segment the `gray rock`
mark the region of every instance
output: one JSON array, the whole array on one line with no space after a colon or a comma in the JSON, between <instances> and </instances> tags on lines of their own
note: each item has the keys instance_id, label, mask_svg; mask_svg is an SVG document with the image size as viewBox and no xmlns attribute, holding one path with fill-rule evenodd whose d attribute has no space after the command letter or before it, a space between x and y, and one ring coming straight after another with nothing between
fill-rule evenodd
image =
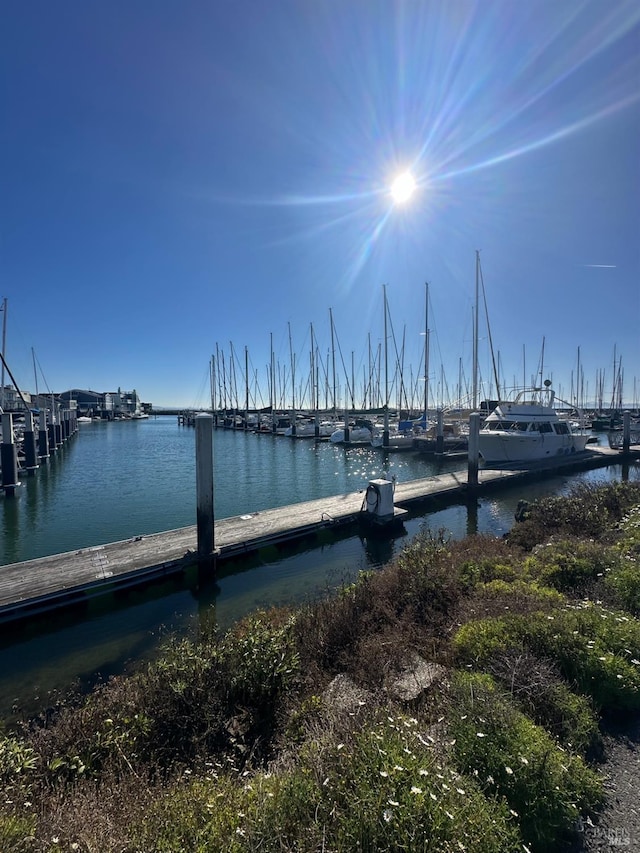
<instances>
[{"instance_id":1,"label":"gray rock","mask_svg":"<svg viewBox=\"0 0 640 853\"><path fill-rule=\"evenodd\" d=\"M408 661L402 672L388 685L388 692L395 697L403 701L412 701L429 689L444 676L446 671L444 667L438 664L426 661L418 655L414 653Z\"/></svg>"}]
</instances>

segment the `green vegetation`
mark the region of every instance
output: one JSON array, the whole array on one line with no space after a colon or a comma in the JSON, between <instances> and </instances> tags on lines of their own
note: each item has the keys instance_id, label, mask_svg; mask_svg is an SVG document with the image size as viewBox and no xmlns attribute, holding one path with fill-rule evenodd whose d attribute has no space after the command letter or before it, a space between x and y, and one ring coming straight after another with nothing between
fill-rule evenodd
<instances>
[{"instance_id":1,"label":"green vegetation","mask_svg":"<svg viewBox=\"0 0 640 853\"><path fill-rule=\"evenodd\" d=\"M455 543L442 533L422 533L383 571L363 573L356 582L303 607L254 613L223 634L170 643L158 660L133 676L116 678L84 699L69 699L44 716L0 737L0 849L5 853L188 853L276 851L408 851L494 853L564 851L582 819L596 820L606 798L597 763L602 753L601 725L610 714L623 715L640 709L640 570L640 485L626 483L578 489L568 497L536 501L505 540L476 535Z\"/></svg>"}]
</instances>

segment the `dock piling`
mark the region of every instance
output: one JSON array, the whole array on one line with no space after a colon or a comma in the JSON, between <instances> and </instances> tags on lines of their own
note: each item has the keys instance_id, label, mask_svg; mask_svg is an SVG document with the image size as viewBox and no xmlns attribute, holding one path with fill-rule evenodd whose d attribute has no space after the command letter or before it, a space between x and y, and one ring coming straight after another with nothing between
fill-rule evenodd
<instances>
[{"instance_id":1,"label":"dock piling","mask_svg":"<svg viewBox=\"0 0 640 853\"><path fill-rule=\"evenodd\" d=\"M33 413L28 409L25 414L25 429L23 435L23 442L25 458L25 468L29 476L33 476L34 472L39 467L38 464L36 444L36 437L34 429L34 422Z\"/></svg>"},{"instance_id":2,"label":"dock piling","mask_svg":"<svg viewBox=\"0 0 640 853\"><path fill-rule=\"evenodd\" d=\"M444 452L444 418L442 409L438 409L437 412L436 441L436 449L435 451L437 455L442 455Z\"/></svg>"},{"instance_id":3,"label":"dock piling","mask_svg":"<svg viewBox=\"0 0 640 853\"><path fill-rule=\"evenodd\" d=\"M628 455L630 450L631 440L630 441L631 435L631 414L628 410L623 412L623 437L622 450L623 454Z\"/></svg>"},{"instance_id":4,"label":"dock piling","mask_svg":"<svg viewBox=\"0 0 640 853\"><path fill-rule=\"evenodd\" d=\"M471 413L469 419L468 461L468 468L467 483L469 488L476 488L478 484L479 439L480 419L479 413Z\"/></svg>"},{"instance_id":5,"label":"dock piling","mask_svg":"<svg viewBox=\"0 0 640 853\"><path fill-rule=\"evenodd\" d=\"M17 449L13 429L13 418L11 413L2 413L2 442L0 446L0 458L2 470L2 487L7 497L13 497L15 494L15 490L20 484L18 478Z\"/></svg>"},{"instance_id":6,"label":"dock piling","mask_svg":"<svg viewBox=\"0 0 640 853\"><path fill-rule=\"evenodd\" d=\"M195 417L196 425L196 480L197 502L197 548L198 560L201 565L210 564L213 556L214 548L214 507L213 496L214 492L213 473L213 420L210 414L200 414Z\"/></svg>"},{"instance_id":7,"label":"dock piling","mask_svg":"<svg viewBox=\"0 0 640 853\"><path fill-rule=\"evenodd\" d=\"M41 409L39 415L38 446L38 454L40 462L46 464L49 458L49 436L47 428L47 409Z\"/></svg>"}]
</instances>

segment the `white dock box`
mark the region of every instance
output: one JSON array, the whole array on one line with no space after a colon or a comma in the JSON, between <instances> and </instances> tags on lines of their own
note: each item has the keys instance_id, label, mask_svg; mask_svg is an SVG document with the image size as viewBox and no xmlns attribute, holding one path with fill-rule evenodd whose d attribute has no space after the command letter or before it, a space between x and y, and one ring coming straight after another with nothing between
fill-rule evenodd
<instances>
[{"instance_id":1,"label":"white dock box","mask_svg":"<svg viewBox=\"0 0 640 853\"><path fill-rule=\"evenodd\" d=\"M366 491L366 512L378 517L394 516L394 485L392 481L381 479L376 479L370 481Z\"/></svg>"}]
</instances>

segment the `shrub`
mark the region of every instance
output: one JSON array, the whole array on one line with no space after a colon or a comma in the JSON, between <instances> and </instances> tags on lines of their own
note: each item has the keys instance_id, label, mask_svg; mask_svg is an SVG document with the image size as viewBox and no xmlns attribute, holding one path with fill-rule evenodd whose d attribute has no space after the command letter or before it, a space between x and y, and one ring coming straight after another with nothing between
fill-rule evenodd
<instances>
[{"instance_id":1,"label":"shrub","mask_svg":"<svg viewBox=\"0 0 640 853\"><path fill-rule=\"evenodd\" d=\"M386 666L394 666L401 660L407 649L440 642L444 626L448 624L462 594L462 586L448 546L442 538L423 533L418 539L402 551L395 562L383 571L361 573L356 582L343 587L334 596L310 603L300 610L296 622L296 640L301 659L301 667L311 682L340 673L348 673L371 687L380 687L384 676L383 660Z\"/></svg>"},{"instance_id":2,"label":"shrub","mask_svg":"<svg viewBox=\"0 0 640 853\"><path fill-rule=\"evenodd\" d=\"M453 649L458 662L472 665L478 669L486 669L497 656L509 653L528 653L554 661L563 677L576 686L580 692L590 695L598 707L606 711L628 711L640 708L640 622L623 614L616 613L597 606L586 606L556 611L551 615L539 613L526 616L506 616L470 622L460 628L453 639Z\"/></svg>"},{"instance_id":3,"label":"shrub","mask_svg":"<svg viewBox=\"0 0 640 853\"><path fill-rule=\"evenodd\" d=\"M132 829L136 849L152 849L157 853L185 850L196 853L225 849L229 853L294 850L366 850L391 853L398 850L443 850L464 849L471 853L513 853L522 849L517 824L504 804L484 797L477 782L440 763L432 741L427 740L416 719L384 716L345 732L342 743L330 738L307 743L293 766L275 772L235 778L221 772L213 778L175 785L145 813L143 821Z\"/></svg>"},{"instance_id":4,"label":"shrub","mask_svg":"<svg viewBox=\"0 0 640 853\"><path fill-rule=\"evenodd\" d=\"M460 567L460 573L462 582L467 589L472 589L479 584L486 584L493 581L501 581L503 582L515 580L517 576L516 571L513 566L502 562L495 562L490 559L475 561L464 561Z\"/></svg>"},{"instance_id":5,"label":"shrub","mask_svg":"<svg viewBox=\"0 0 640 853\"><path fill-rule=\"evenodd\" d=\"M606 576L605 585L608 591L613 594L616 605L628 611L635 616L640 616L640 566L638 561L640 557L640 504L631 509L623 518L618 525L616 548L621 556L619 564Z\"/></svg>"},{"instance_id":6,"label":"shrub","mask_svg":"<svg viewBox=\"0 0 640 853\"><path fill-rule=\"evenodd\" d=\"M31 840L34 835L36 823L35 816L23 816L12 814L0 814L0 849L5 853L26 853L33 849L31 845Z\"/></svg>"},{"instance_id":7,"label":"shrub","mask_svg":"<svg viewBox=\"0 0 640 853\"><path fill-rule=\"evenodd\" d=\"M603 743L599 728L599 721L592 703L586 697L574 692L564 683L560 681L533 695L531 703L531 715L537 723L541 725L565 747L583 756L602 756Z\"/></svg>"},{"instance_id":8,"label":"shrub","mask_svg":"<svg viewBox=\"0 0 640 853\"><path fill-rule=\"evenodd\" d=\"M621 564L607 575L605 579L605 587L612 594L616 604L636 617L640 616L640 567L636 561L629 558L623 559Z\"/></svg>"},{"instance_id":9,"label":"shrub","mask_svg":"<svg viewBox=\"0 0 640 853\"><path fill-rule=\"evenodd\" d=\"M612 549L594 542L578 540L572 538L559 541L552 541L543 546L538 546L524 562L524 568L527 574L542 585L551 587L561 592L583 595L591 586L619 563L618 554Z\"/></svg>"},{"instance_id":10,"label":"shrub","mask_svg":"<svg viewBox=\"0 0 640 853\"><path fill-rule=\"evenodd\" d=\"M335 745L318 757L326 783L321 788L328 793L324 807L325 820L335 809L339 819L327 837L329 849L390 851L431 849L435 850L500 851L520 850L519 833L504 804L484 797L476 781L446 764L439 752L436 739L414 718L394 714L370 721L341 744Z\"/></svg>"},{"instance_id":11,"label":"shrub","mask_svg":"<svg viewBox=\"0 0 640 853\"><path fill-rule=\"evenodd\" d=\"M452 704L449 728L454 740L454 756L462 772L476 774L487 796L505 798L512 810L517 813L524 841L534 850L542 851L572 836L579 816L593 816L603 804L603 791L600 779L579 757L561 749L544 729L536 725L515 707L499 690L490 676L459 673L452 684Z\"/></svg>"},{"instance_id":12,"label":"shrub","mask_svg":"<svg viewBox=\"0 0 640 853\"><path fill-rule=\"evenodd\" d=\"M504 691L509 693L517 707L542 726L563 746L581 755L594 757L602 754L603 743L599 730L599 723L593 704L587 697L574 693L560 677L558 670L552 661L536 657L529 652L507 653L492 658L487 665L487 670L501 685Z\"/></svg>"},{"instance_id":13,"label":"shrub","mask_svg":"<svg viewBox=\"0 0 640 853\"><path fill-rule=\"evenodd\" d=\"M560 606L565 602L564 596L556 590L523 580L516 580L509 583L503 580L494 580L487 583L479 584L475 590L476 598L488 600L492 599L502 601L506 610L510 609L517 613L546 610Z\"/></svg>"},{"instance_id":14,"label":"shrub","mask_svg":"<svg viewBox=\"0 0 640 853\"><path fill-rule=\"evenodd\" d=\"M525 648L524 638L526 633L521 617L515 616L504 616L502 617L491 617L468 622L459 628L452 640L452 646L456 661L460 664L469 664L481 669L487 667L492 659L510 652L523 652Z\"/></svg>"},{"instance_id":15,"label":"shrub","mask_svg":"<svg viewBox=\"0 0 640 853\"><path fill-rule=\"evenodd\" d=\"M0 781L5 784L14 782L19 775L23 777L31 771L35 770L38 764L38 759L33 749L17 738L0 733Z\"/></svg>"},{"instance_id":16,"label":"shrub","mask_svg":"<svg viewBox=\"0 0 640 853\"><path fill-rule=\"evenodd\" d=\"M221 640L218 652L218 662L224 670L228 704L263 708L270 705L288 688L294 684L299 674L299 661L294 632L295 618L291 616L284 619L276 617L275 612L270 615L259 611L239 623Z\"/></svg>"},{"instance_id":17,"label":"shrub","mask_svg":"<svg viewBox=\"0 0 640 853\"><path fill-rule=\"evenodd\" d=\"M619 521L630 508L640 502L640 484L627 482L607 484L578 484L565 496L545 497L534 502L529 506L526 518L513 526L507 538L512 545L528 550L545 541L552 535L568 535L598 538L614 523Z\"/></svg>"}]
</instances>

